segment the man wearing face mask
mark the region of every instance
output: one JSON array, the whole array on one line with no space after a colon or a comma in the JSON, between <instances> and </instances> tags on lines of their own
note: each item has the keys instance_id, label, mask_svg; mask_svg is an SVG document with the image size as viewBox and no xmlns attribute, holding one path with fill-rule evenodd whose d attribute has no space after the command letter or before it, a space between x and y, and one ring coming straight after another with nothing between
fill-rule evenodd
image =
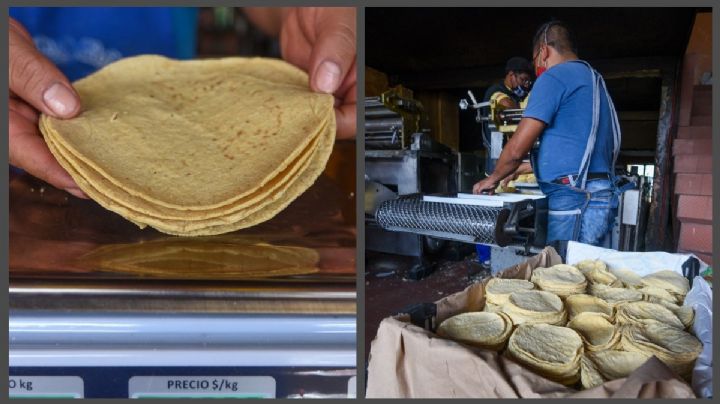
<instances>
[{"instance_id":1,"label":"man wearing face mask","mask_svg":"<svg viewBox=\"0 0 720 404\"><path fill-rule=\"evenodd\" d=\"M573 240L595 245L606 245L620 192L617 188L614 167L620 147L620 131L616 112L602 77L586 62L578 59L573 38L567 26L557 21L551 21L539 27L533 42L533 61L537 77L529 102L516 131L504 148L493 173L487 178L475 184L472 192L479 193L495 190L497 183L517 170L527 153L531 152L532 167L541 190L546 195L549 208L547 242Z\"/></svg>"},{"instance_id":2,"label":"man wearing face mask","mask_svg":"<svg viewBox=\"0 0 720 404\"><path fill-rule=\"evenodd\" d=\"M507 109L516 109L521 108L525 105L521 105L526 98L529 91L532 69L529 61L522 57L513 57L507 61L505 69L505 77L502 83L498 83L494 84L488 88L484 95L483 102L495 101L499 105ZM483 122L483 141L486 148L490 151L491 139L491 132L488 122ZM497 159L488 158L486 165L486 175L493 172ZM487 109L483 113L488 116L490 107L483 107Z\"/></svg>"}]
</instances>

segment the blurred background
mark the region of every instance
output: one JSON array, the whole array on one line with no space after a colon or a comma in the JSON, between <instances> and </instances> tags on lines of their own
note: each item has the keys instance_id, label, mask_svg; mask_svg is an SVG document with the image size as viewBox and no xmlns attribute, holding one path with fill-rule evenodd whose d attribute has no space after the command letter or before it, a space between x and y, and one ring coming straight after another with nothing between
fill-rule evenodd
<instances>
[{"instance_id":1,"label":"blurred background","mask_svg":"<svg viewBox=\"0 0 720 404\"><path fill-rule=\"evenodd\" d=\"M250 22L242 9L231 7L199 7L197 11L198 26L197 47L197 56L201 58L209 57L236 56L247 56L262 55L272 57L280 57L280 51L277 39L268 36Z\"/></svg>"}]
</instances>

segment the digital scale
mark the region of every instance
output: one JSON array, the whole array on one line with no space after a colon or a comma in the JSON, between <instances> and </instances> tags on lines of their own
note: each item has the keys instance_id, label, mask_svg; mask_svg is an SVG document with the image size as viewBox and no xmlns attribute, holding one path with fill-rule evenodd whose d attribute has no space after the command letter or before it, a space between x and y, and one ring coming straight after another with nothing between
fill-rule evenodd
<instances>
[{"instance_id":1,"label":"digital scale","mask_svg":"<svg viewBox=\"0 0 720 404\"><path fill-rule=\"evenodd\" d=\"M259 226L225 235L196 238L179 238L139 228L93 202L77 199L23 174L10 173L10 306L9 329L10 398L315 398L355 396L356 349L355 230L340 215L341 190L325 176L277 217Z\"/></svg>"}]
</instances>

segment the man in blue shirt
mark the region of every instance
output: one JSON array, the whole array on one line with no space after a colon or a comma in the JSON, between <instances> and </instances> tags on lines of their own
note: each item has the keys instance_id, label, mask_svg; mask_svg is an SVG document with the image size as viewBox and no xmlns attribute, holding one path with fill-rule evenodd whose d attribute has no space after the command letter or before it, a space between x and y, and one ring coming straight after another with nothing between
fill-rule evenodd
<instances>
[{"instance_id":1,"label":"man in blue shirt","mask_svg":"<svg viewBox=\"0 0 720 404\"><path fill-rule=\"evenodd\" d=\"M9 156L10 164L78 197L86 197L71 177L53 157L38 130L39 113L63 119L72 118L81 111L81 102L70 81L84 76L121 57L147 53L161 54L176 58L189 58L194 56L196 17L194 10L189 8L99 8L74 7L70 8L14 8L10 10L9 29ZM338 7L288 7L284 8L245 8L248 18L268 34L279 36L281 54L285 60L308 72L310 88L314 91L332 94L336 97L337 138L347 138L355 135L356 83L355 9Z\"/></svg>"},{"instance_id":2,"label":"man in blue shirt","mask_svg":"<svg viewBox=\"0 0 720 404\"><path fill-rule=\"evenodd\" d=\"M596 245L602 245L609 233L617 204L617 192L613 170L620 143L620 134L616 113L601 76L587 63L578 59L570 31L563 23L552 21L541 26L535 37L533 45L534 54L533 61L537 77L529 102L517 130L503 150L494 172L485 179L475 184L472 192L479 193L494 190L498 182L520 170L527 170L527 166L521 167L522 159L531 151L532 167L541 189L548 199L549 210L548 227L548 241L573 240Z\"/></svg>"}]
</instances>

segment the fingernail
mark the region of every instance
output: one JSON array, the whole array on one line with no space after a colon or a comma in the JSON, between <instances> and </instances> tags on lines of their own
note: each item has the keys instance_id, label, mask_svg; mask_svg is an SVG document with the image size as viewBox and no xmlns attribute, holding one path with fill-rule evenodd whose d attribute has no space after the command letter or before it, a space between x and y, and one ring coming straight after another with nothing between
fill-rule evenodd
<instances>
[{"instance_id":1,"label":"fingernail","mask_svg":"<svg viewBox=\"0 0 720 404\"><path fill-rule=\"evenodd\" d=\"M66 188L65 191L79 198L86 199L88 199L88 197L83 191L78 188Z\"/></svg>"},{"instance_id":2,"label":"fingernail","mask_svg":"<svg viewBox=\"0 0 720 404\"><path fill-rule=\"evenodd\" d=\"M47 89L43 95L43 99L46 105L58 116L66 116L76 109L77 105L76 96L67 87L60 83L55 83L48 89Z\"/></svg>"},{"instance_id":3,"label":"fingernail","mask_svg":"<svg viewBox=\"0 0 720 404\"><path fill-rule=\"evenodd\" d=\"M332 93L340 86L340 68L336 63L329 61L323 61L317 69L316 78L316 84L319 91L326 93Z\"/></svg>"}]
</instances>

